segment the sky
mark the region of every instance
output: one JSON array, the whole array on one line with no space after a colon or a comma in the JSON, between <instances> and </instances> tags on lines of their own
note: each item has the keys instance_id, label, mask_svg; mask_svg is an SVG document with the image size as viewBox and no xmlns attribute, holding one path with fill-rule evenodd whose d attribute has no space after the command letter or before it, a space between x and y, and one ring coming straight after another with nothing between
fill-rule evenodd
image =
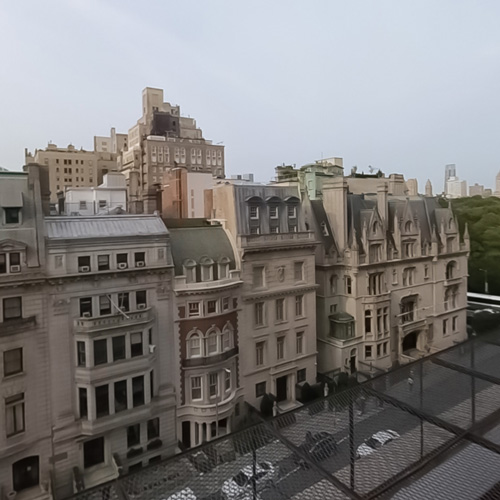
<instances>
[{"instance_id":1,"label":"sky","mask_svg":"<svg viewBox=\"0 0 500 500\"><path fill-rule=\"evenodd\" d=\"M93 149L93 135L108 135L111 127L125 133L141 115L141 92L145 86L164 88L166 101L180 105L182 114L195 118L206 138L225 145L226 175L253 172L257 180L266 182L274 178L274 167L283 163L300 165L331 156L343 157L346 174L355 166L366 173L369 167L418 179L420 192L429 177L436 193L443 191L444 165L455 162L459 178L493 187L500 166L500 28L500 2L496 0L314 0L309 2L290 0L156 0L26 0L20 1L0 0L0 166L13 170L22 169L25 149L45 148L48 142Z\"/></svg>"}]
</instances>

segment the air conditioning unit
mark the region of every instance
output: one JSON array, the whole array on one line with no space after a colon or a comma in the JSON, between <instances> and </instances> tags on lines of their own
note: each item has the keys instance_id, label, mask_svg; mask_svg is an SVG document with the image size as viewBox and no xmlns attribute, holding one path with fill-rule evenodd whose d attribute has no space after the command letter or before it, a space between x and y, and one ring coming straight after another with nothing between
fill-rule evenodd
<instances>
[{"instance_id":1,"label":"air conditioning unit","mask_svg":"<svg viewBox=\"0 0 500 500\"><path fill-rule=\"evenodd\" d=\"M20 272L21 268L21 266L19 265L11 265L10 267L10 271L11 273L15 273Z\"/></svg>"},{"instance_id":2,"label":"air conditioning unit","mask_svg":"<svg viewBox=\"0 0 500 500\"><path fill-rule=\"evenodd\" d=\"M118 269L126 269L127 267L127 263L118 263Z\"/></svg>"},{"instance_id":3,"label":"air conditioning unit","mask_svg":"<svg viewBox=\"0 0 500 500\"><path fill-rule=\"evenodd\" d=\"M84 312L82 315L82 317L86 318L90 318L91 317L91 313L89 312Z\"/></svg>"},{"instance_id":4,"label":"air conditioning unit","mask_svg":"<svg viewBox=\"0 0 500 500\"><path fill-rule=\"evenodd\" d=\"M144 309L148 306L144 303L139 303L141 304L137 304L137 309Z\"/></svg>"},{"instance_id":5,"label":"air conditioning unit","mask_svg":"<svg viewBox=\"0 0 500 500\"><path fill-rule=\"evenodd\" d=\"M149 345L149 349L151 354L153 354L156 348L156 345Z\"/></svg>"},{"instance_id":6,"label":"air conditioning unit","mask_svg":"<svg viewBox=\"0 0 500 500\"><path fill-rule=\"evenodd\" d=\"M81 266L78 268L79 272L84 273L88 272L90 271L90 267L88 266Z\"/></svg>"},{"instance_id":7,"label":"air conditioning unit","mask_svg":"<svg viewBox=\"0 0 500 500\"><path fill-rule=\"evenodd\" d=\"M145 262L143 261L139 261L137 262L136 263L136 267L143 267L145 266Z\"/></svg>"}]
</instances>

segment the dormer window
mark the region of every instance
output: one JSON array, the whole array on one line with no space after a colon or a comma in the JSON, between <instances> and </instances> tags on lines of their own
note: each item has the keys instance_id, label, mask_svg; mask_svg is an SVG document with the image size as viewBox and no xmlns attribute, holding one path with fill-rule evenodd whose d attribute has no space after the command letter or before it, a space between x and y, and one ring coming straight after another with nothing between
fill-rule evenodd
<instances>
[{"instance_id":1,"label":"dormer window","mask_svg":"<svg viewBox=\"0 0 500 500\"><path fill-rule=\"evenodd\" d=\"M213 260L207 257L203 257L200 261L201 269L201 281L212 281L213 279L213 264L214 264Z\"/></svg>"},{"instance_id":2,"label":"dormer window","mask_svg":"<svg viewBox=\"0 0 500 500\"><path fill-rule=\"evenodd\" d=\"M296 206L292 205L288 205L287 210L288 218L290 219L294 219L297 217L297 213Z\"/></svg>"},{"instance_id":3,"label":"dormer window","mask_svg":"<svg viewBox=\"0 0 500 500\"><path fill-rule=\"evenodd\" d=\"M250 219L253 220L258 220L259 218L259 207L257 206L251 206L249 207L250 213Z\"/></svg>"},{"instance_id":4,"label":"dormer window","mask_svg":"<svg viewBox=\"0 0 500 500\"><path fill-rule=\"evenodd\" d=\"M184 262L183 266L183 270L184 274L186 277L186 283L192 283L196 282L196 262L193 260L189 259Z\"/></svg>"},{"instance_id":5,"label":"dormer window","mask_svg":"<svg viewBox=\"0 0 500 500\"><path fill-rule=\"evenodd\" d=\"M218 278L219 280L226 279L229 277L229 264L230 262L228 257L225 257L221 258L218 264Z\"/></svg>"},{"instance_id":6,"label":"dormer window","mask_svg":"<svg viewBox=\"0 0 500 500\"><path fill-rule=\"evenodd\" d=\"M278 219L279 215L279 210L277 206L270 206L269 209L269 215L271 219Z\"/></svg>"}]
</instances>

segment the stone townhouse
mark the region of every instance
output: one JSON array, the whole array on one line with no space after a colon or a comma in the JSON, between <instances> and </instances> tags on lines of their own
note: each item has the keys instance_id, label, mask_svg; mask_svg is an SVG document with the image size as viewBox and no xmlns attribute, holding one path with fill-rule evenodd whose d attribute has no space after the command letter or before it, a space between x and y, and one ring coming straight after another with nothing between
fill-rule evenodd
<instances>
[{"instance_id":1,"label":"stone townhouse","mask_svg":"<svg viewBox=\"0 0 500 500\"><path fill-rule=\"evenodd\" d=\"M285 410L296 406L297 386L306 383L314 383L316 379L316 317L315 248L317 243L314 234L306 229L299 193L297 187L281 187L261 185L220 184L212 190L212 199L207 208L209 214L222 221L234 245L243 283L241 305L241 318L239 332L239 348L245 355L240 357L240 378L245 400L250 404L258 406L264 393L272 393L276 398L279 410Z\"/></svg>"}]
</instances>

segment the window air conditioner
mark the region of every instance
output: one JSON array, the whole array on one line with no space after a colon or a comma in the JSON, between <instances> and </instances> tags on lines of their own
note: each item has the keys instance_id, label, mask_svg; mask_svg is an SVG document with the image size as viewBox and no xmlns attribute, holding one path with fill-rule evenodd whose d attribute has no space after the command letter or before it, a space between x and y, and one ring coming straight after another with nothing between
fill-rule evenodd
<instances>
[{"instance_id":1,"label":"window air conditioner","mask_svg":"<svg viewBox=\"0 0 500 500\"><path fill-rule=\"evenodd\" d=\"M145 266L145 262L143 261L139 261L137 262L136 263L136 267L143 267Z\"/></svg>"},{"instance_id":2,"label":"window air conditioner","mask_svg":"<svg viewBox=\"0 0 500 500\"><path fill-rule=\"evenodd\" d=\"M78 270L83 273L88 272L90 271L90 267L88 266L80 266Z\"/></svg>"},{"instance_id":3,"label":"window air conditioner","mask_svg":"<svg viewBox=\"0 0 500 500\"><path fill-rule=\"evenodd\" d=\"M151 354L153 354L156 348L156 345L149 345L149 349Z\"/></svg>"},{"instance_id":4,"label":"window air conditioner","mask_svg":"<svg viewBox=\"0 0 500 500\"><path fill-rule=\"evenodd\" d=\"M15 273L20 272L21 268L21 266L19 265L11 265L10 267L10 271L11 273Z\"/></svg>"},{"instance_id":5,"label":"window air conditioner","mask_svg":"<svg viewBox=\"0 0 500 500\"><path fill-rule=\"evenodd\" d=\"M139 303L141 304L137 304L137 309L144 309L146 308L146 304L144 303Z\"/></svg>"},{"instance_id":6,"label":"window air conditioner","mask_svg":"<svg viewBox=\"0 0 500 500\"><path fill-rule=\"evenodd\" d=\"M82 317L86 318L90 318L91 317L91 313L89 312L84 312L82 315Z\"/></svg>"},{"instance_id":7,"label":"window air conditioner","mask_svg":"<svg viewBox=\"0 0 500 500\"><path fill-rule=\"evenodd\" d=\"M118 269L126 269L127 267L127 263L118 263Z\"/></svg>"}]
</instances>

